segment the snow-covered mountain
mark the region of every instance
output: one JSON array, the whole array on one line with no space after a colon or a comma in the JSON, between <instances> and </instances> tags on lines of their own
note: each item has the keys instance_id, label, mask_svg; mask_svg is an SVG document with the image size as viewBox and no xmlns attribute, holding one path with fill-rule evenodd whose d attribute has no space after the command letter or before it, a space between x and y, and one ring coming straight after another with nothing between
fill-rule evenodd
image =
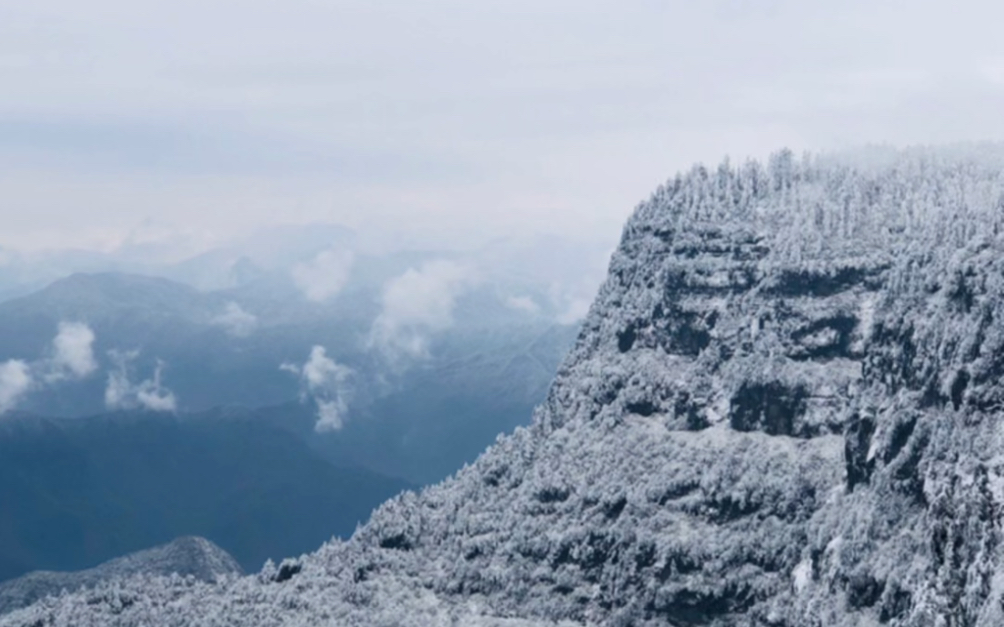
<instances>
[{"instance_id":1,"label":"snow-covered mountain","mask_svg":"<svg viewBox=\"0 0 1004 627\"><path fill-rule=\"evenodd\" d=\"M204 538L190 536L179 538L167 544L120 557L83 571L69 572L36 571L13 580L0 583L0 615L28 605L47 596L56 595L63 591L72 592L125 577L144 576L173 576L190 577L200 581L213 582L223 577L243 574L243 570L233 558L222 549Z\"/></svg>"},{"instance_id":2,"label":"snow-covered mountain","mask_svg":"<svg viewBox=\"0 0 1004 627\"><path fill-rule=\"evenodd\" d=\"M0 625L500 625L539 624L666 625L1004 625L1004 555L1000 513L1004 498L1004 437L998 424L1004 391L1004 150L994 148L797 159L783 151L764 165L698 167L665 183L632 216L581 333L529 428L519 428L445 483L387 501L352 538L244 578L213 584L143 578L43 602L0 619Z\"/></svg>"}]
</instances>

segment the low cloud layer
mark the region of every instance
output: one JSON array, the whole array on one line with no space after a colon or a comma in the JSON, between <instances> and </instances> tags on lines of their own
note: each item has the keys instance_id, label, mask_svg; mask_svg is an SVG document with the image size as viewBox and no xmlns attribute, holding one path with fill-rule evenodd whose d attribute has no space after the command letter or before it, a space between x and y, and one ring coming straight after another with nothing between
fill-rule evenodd
<instances>
[{"instance_id":1,"label":"low cloud layer","mask_svg":"<svg viewBox=\"0 0 1004 627\"><path fill-rule=\"evenodd\" d=\"M115 365L109 372L105 395L105 404L108 409L116 410L142 408L150 411L173 412L177 409L176 395L163 385L162 378L164 363L158 359L152 377L137 384L132 383L131 376L132 364L139 355L139 351L114 351L109 351L109 357Z\"/></svg>"},{"instance_id":2,"label":"low cloud layer","mask_svg":"<svg viewBox=\"0 0 1004 627\"><path fill-rule=\"evenodd\" d=\"M470 268L448 260L437 260L424 264L419 270L411 269L386 284L383 292L381 312L374 322L370 334L369 343L390 358L423 358L428 356L430 334L450 328L454 322L453 313L457 298L476 281L476 276Z\"/></svg>"},{"instance_id":3,"label":"low cloud layer","mask_svg":"<svg viewBox=\"0 0 1004 627\"><path fill-rule=\"evenodd\" d=\"M50 389L63 381L84 379L95 372L98 366L93 354L94 332L85 324L77 322L60 322L48 356L29 363L21 359L10 359L0 364L0 415L12 410L32 391Z\"/></svg>"},{"instance_id":4,"label":"low cloud layer","mask_svg":"<svg viewBox=\"0 0 1004 627\"><path fill-rule=\"evenodd\" d=\"M505 305L511 309L529 314L536 314L540 312L540 307L532 297L523 295L525 296L510 296L506 301Z\"/></svg>"},{"instance_id":5,"label":"low cloud layer","mask_svg":"<svg viewBox=\"0 0 1004 627\"><path fill-rule=\"evenodd\" d=\"M85 323L64 321L59 324L57 333L46 356L30 363L20 359L12 359L0 364L0 415L13 409L31 392L50 390L65 382L85 379L98 371L99 365L94 353L95 333ZM110 409L143 408L154 411L176 411L176 396L162 384L163 363L158 361L152 377L136 384L132 383L130 377L132 363L139 355L138 351L112 351L108 353L113 365L109 372L105 395L105 404Z\"/></svg>"},{"instance_id":6,"label":"low cloud layer","mask_svg":"<svg viewBox=\"0 0 1004 627\"><path fill-rule=\"evenodd\" d=\"M290 272L295 284L308 300L316 302L326 301L334 297L343 289L349 278L354 261L354 254L350 251L327 250L320 253L310 262L295 265Z\"/></svg>"},{"instance_id":7,"label":"low cloud layer","mask_svg":"<svg viewBox=\"0 0 1004 627\"><path fill-rule=\"evenodd\" d=\"M578 296L569 298L563 301L563 310L557 315L556 320L559 324L568 325L579 323L585 318L593 302L592 298L584 296Z\"/></svg>"},{"instance_id":8,"label":"low cloud layer","mask_svg":"<svg viewBox=\"0 0 1004 627\"><path fill-rule=\"evenodd\" d=\"M0 415L14 408L21 399L32 388L33 380L28 364L24 361L15 359L0 363Z\"/></svg>"},{"instance_id":9,"label":"low cloud layer","mask_svg":"<svg viewBox=\"0 0 1004 627\"><path fill-rule=\"evenodd\" d=\"M302 366L286 362L279 367L283 370L295 374L301 379L301 400L305 401L309 398L315 402L318 411L315 429L320 432L341 430L345 423L352 394L352 388L355 371L327 356L326 349L322 346L317 345L312 348L309 358Z\"/></svg>"},{"instance_id":10,"label":"low cloud layer","mask_svg":"<svg viewBox=\"0 0 1004 627\"><path fill-rule=\"evenodd\" d=\"M223 328L226 333L232 337L242 338L250 336L257 326L258 320L256 316L246 311L238 304L234 302L229 302L226 306L224 312L213 318L212 323Z\"/></svg>"}]
</instances>

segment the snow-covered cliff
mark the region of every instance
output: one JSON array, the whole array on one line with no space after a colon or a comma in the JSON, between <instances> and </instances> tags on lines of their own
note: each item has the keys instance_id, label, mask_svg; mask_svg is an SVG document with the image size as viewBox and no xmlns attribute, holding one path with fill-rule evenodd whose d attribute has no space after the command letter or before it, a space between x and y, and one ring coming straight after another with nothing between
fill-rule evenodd
<instances>
[{"instance_id":1,"label":"snow-covered cliff","mask_svg":"<svg viewBox=\"0 0 1004 627\"><path fill-rule=\"evenodd\" d=\"M502 438L475 463L440 485L388 501L354 537L249 577L215 584L150 578L127 580L103 591L48 600L0 619L0 625L283 624L405 625L494 624L715 625L1004 625L1000 506L1004 500L1004 440L997 422L1004 398L1004 236L1004 152L994 147L798 159L780 152L765 165L698 167L663 184L631 217L582 332L530 427Z\"/></svg>"}]
</instances>

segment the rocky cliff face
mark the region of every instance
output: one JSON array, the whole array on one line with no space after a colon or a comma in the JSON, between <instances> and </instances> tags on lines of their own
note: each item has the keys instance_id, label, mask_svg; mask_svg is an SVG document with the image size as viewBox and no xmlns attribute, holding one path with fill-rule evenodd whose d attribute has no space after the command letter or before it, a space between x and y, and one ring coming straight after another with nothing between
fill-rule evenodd
<instances>
[{"instance_id":1,"label":"rocky cliff face","mask_svg":"<svg viewBox=\"0 0 1004 627\"><path fill-rule=\"evenodd\" d=\"M872 154L868 160L805 159L780 152L765 166L697 168L664 184L632 217L581 334L529 429L519 429L445 483L389 501L353 538L248 578L219 584L124 584L115 602L65 596L9 616L5 625L54 620L58 624L512 624L561 622L614 625L1004 625L1000 506L1004 499L1004 442L998 422L1004 397L1004 242L1004 176L998 150Z\"/></svg>"}]
</instances>

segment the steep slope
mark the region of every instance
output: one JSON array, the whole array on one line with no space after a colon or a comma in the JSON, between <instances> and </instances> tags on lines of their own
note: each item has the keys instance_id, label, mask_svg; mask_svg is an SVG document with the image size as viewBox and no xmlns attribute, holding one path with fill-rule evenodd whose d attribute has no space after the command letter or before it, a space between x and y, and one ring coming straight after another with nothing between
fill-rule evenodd
<instances>
[{"instance_id":1,"label":"steep slope","mask_svg":"<svg viewBox=\"0 0 1004 627\"><path fill-rule=\"evenodd\" d=\"M243 571L237 562L221 548L203 538L189 536L180 538L164 545L141 551L111 560L91 569L73 572L36 571L10 581L0 583L0 615L28 605L49 595L57 595L62 591L72 592L84 588L90 588L113 579L134 576L142 574L168 576L176 574L202 581L212 582L229 575L242 575Z\"/></svg>"},{"instance_id":2,"label":"steep slope","mask_svg":"<svg viewBox=\"0 0 1004 627\"><path fill-rule=\"evenodd\" d=\"M766 166L696 168L659 188L633 215L577 342L529 428L519 428L446 483L390 500L347 542L331 542L312 555L217 585L137 578L103 593L50 600L6 617L0 625L280 624L404 625L546 623L557 620L606 625L998 625L1004 623L1004 568L1000 512L1004 497L1004 440L997 422L1004 400L1004 150L918 152L797 160L783 151Z\"/></svg>"}]
</instances>

